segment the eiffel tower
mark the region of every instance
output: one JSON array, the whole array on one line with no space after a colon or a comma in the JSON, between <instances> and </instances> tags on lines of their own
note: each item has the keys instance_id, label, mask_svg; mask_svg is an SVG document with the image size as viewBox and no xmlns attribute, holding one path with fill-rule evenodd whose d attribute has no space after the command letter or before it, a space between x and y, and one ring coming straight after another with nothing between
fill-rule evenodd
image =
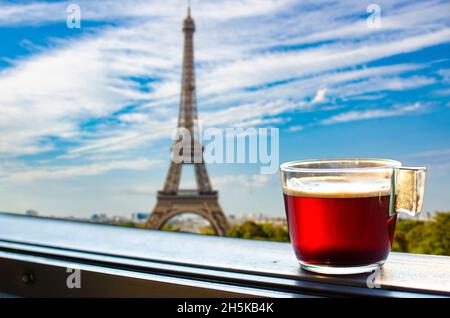
<instances>
[{"instance_id":1,"label":"eiffel tower","mask_svg":"<svg viewBox=\"0 0 450 318\"><path fill-rule=\"evenodd\" d=\"M171 160L170 167L165 182L163 190L157 192L157 203L147 222L146 227L154 229L161 229L167 221L177 215L184 213L193 213L199 215L209 221L217 234L222 236L226 235L229 225L227 220L218 202L218 192L213 190L203 158L203 148L200 144L197 123L198 118L196 100L194 49L193 37L195 30L195 24L192 18L189 5L188 10L188 15L183 24L184 40L184 51L181 96L178 124L178 129L188 130L192 137L189 148L192 160L185 160L185 155L179 164ZM179 190L181 174L183 166L188 164L193 165L197 188L192 190ZM181 142L180 138L175 144L171 151Z\"/></svg>"}]
</instances>

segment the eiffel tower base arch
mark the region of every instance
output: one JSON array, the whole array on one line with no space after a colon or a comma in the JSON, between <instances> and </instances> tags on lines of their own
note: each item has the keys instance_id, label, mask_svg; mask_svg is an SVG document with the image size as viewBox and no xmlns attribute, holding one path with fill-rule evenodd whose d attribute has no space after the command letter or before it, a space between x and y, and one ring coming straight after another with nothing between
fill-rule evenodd
<instances>
[{"instance_id":1,"label":"eiffel tower base arch","mask_svg":"<svg viewBox=\"0 0 450 318\"><path fill-rule=\"evenodd\" d=\"M186 213L192 213L200 216L209 221L216 234L221 236L225 236L229 230L229 225L218 202L218 196L217 192L214 192L206 194L198 194L195 190L191 191L187 190L182 190L174 194L170 194L162 192L158 192L157 203L147 222L146 227L153 229L162 229L163 227L169 220L178 215Z\"/></svg>"}]
</instances>

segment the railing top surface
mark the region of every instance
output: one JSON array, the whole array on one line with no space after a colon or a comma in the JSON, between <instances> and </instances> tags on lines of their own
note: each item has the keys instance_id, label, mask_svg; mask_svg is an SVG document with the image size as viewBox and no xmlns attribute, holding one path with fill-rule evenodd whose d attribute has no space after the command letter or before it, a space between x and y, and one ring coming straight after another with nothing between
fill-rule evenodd
<instances>
[{"instance_id":1,"label":"railing top surface","mask_svg":"<svg viewBox=\"0 0 450 318\"><path fill-rule=\"evenodd\" d=\"M58 248L144 259L148 260L213 268L239 272L251 273L266 276L305 280L356 286L366 286L367 275L337 276L316 275L300 269L292 250L290 244L218 237L137 229L23 216L0 213L0 240L34 244ZM379 282L383 288L388 289L424 292L429 291L450 294L450 257L395 253L391 254L381 273Z\"/></svg>"}]
</instances>

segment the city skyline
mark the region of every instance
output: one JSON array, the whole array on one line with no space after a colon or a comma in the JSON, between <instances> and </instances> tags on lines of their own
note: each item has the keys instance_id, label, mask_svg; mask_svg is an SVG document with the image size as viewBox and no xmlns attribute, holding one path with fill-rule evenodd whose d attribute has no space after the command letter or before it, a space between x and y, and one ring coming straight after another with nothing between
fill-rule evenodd
<instances>
[{"instance_id":1,"label":"city skyline","mask_svg":"<svg viewBox=\"0 0 450 318\"><path fill-rule=\"evenodd\" d=\"M381 157L399 160L408 165L425 165L430 168L424 211L449 210L450 166L450 88L450 33L447 1L431 1L416 3L408 1L376 1L381 10L380 28L369 27L367 7L371 2L352 2L247 0L243 1L193 1L193 13L198 29L195 41L199 115L209 127L275 127L280 129L280 161L330 157ZM181 24L186 12L186 1L136 1L132 3L120 1L77 1L81 10L81 29L67 27L68 1L3 1L0 5L0 134L0 210L18 212L34 209L44 214L86 216L96 213L127 215L139 211L151 211L168 167L171 135L177 121L182 60L182 41ZM209 170L213 187L219 190L221 206L226 214L261 213L275 217L284 215L279 174L261 175L258 164L210 164ZM183 180L193 180L192 172L183 176Z\"/></svg>"}]
</instances>

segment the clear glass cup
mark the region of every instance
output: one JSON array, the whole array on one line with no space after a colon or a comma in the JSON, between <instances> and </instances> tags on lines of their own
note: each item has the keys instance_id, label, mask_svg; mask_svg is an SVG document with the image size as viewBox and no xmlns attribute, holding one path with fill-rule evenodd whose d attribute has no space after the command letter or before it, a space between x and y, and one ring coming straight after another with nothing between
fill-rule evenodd
<instances>
[{"instance_id":1,"label":"clear glass cup","mask_svg":"<svg viewBox=\"0 0 450 318\"><path fill-rule=\"evenodd\" d=\"M281 174L286 212L291 242L298 260L303 268L315 272L326 274L352 274L369 272L383 265L388 257L393 241L397 215L400 212L415 216L419 214L422 208L426 175L426 167L403 167L399 161L380 159L328 159L326 160L309 160L290 162L281 165Z\"/></svg>"}]
</instances>

